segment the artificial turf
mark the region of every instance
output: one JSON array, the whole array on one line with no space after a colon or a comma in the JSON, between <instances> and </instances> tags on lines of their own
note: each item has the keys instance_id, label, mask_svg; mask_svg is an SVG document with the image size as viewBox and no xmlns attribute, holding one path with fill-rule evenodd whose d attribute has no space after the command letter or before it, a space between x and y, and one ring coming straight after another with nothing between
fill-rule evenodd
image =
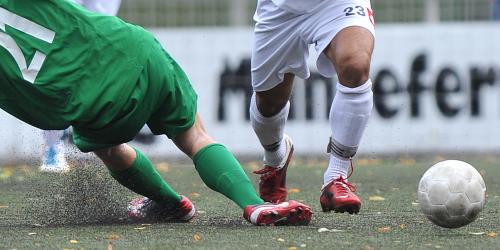
<instances>
[{"instance_id":1,"label":"artificial turf","mask_svg":"<svg viewBox=\"0 0 500 250\"><path fill-rule=\"evenodd\" d=\"M124 214L126 203L134 194L115 183L98 163L75 163L77 169L65 175L39 173L34 166L0 166L0 249L218 249L437 249L498 249L500 245L500 158L482 155L454 157L469 162L481 172L487 185L488 202L477 220L470 225L457 229L445 229L432 225L420 211L416 193L417 182L427 168L445 157L392 156L388 157L361 157L355 161L356 168L351 180L357 187L357 191L363 200L363 207L358 215L322 213L319 203L319 198L322 176L326 162L317 158L297 158L289 169L288 178L289 198L301 201L312 206L315 212L310 226L288 227L255 227L244 220L240 208L221 195L212 191L204 185L193 167L188 164L157 163L158 170L178 192L187 196L193 201L198 210L197 218L189 223L132 224L126 221ZM244 162L245 170L249 173L260 166L255 162ZM253 181L257 183L257 177L250 174Z\"/></svg>"}]
</instances>

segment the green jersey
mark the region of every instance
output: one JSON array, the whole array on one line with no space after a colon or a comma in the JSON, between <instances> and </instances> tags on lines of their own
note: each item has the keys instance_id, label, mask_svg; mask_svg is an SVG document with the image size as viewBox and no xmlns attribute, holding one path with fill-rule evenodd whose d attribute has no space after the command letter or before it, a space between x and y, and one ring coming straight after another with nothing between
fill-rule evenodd
<instances>
[{"instance_id":1,"label":"green jersey","mask_svg":"<svg viewBox=\"0 0 500 250\"><path fill-rule=\"evenodd\" d=\"M155 44L153 36L140 27L125 23L118 18L90 12L69 1L63 0L0 0L0 107L24 121L43 129L62 129L71 125L83 127L90 123L94 129L104 127L130 108L130 97L137 94L136 82Z\"/></svg>"}]
</instances>

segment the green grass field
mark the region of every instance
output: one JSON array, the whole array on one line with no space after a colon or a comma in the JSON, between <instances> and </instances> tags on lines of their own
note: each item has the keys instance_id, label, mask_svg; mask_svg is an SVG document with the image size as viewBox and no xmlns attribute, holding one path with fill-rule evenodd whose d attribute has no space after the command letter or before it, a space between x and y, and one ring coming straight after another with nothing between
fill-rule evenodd
<instances>
[{"instance_id":1,"label":"green grass field","mask_svg":"<svg viewBox=\"0 0 500 250\"><path fill-rule=\"evenodd\" d=\"M114 183L103 168L92 167L89 163L81 163L76 165L90 165L63 176L59 175L38 173L33 166L0 166L0 249L7 249L235 249L439 249L500 249L500 158L489 156L456 157L474 165L484 176L489 196L488 203L476 221L465 227L453 230L440 228L431 224L420 212L416 194L416 188L419 178L427 168L444 157L413 157L361 158L356 161L356 169L351 181L355 183L364 202L361 212L357 215L322 213L318 202L322 176L326 163L318 160L296 159L288 173L289 197L311 205L315 213L310 226L294 227L256 227L246 222L242 217L242 211L226 198L208 189L201 181L193 167L181 165L172 166L165 163L158 163L157 167L170 184L182 194L187 195L195 204L199 212L197 217L192 223L130 224L122 218L127 200L135 195ZM244 164L248 173L260 166L254 162ZM251 176L256 183L257 176Z\"/></svg>"}]
</instances>

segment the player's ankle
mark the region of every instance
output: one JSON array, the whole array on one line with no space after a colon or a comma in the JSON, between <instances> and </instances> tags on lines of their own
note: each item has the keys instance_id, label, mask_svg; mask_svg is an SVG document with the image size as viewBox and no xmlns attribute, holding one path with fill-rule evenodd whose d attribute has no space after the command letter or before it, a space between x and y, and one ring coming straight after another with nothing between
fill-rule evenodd
<instances>
[{"instance_id":1,"label":"player's ankle","mask_svg":"<svg viewBox=\"0 0 500 250\"><path fill-rule=\"evenodd\" d=\"M284 138L282 138L278 145L276 147L274 151L270 150L265 150L264 157L264 163L266 166L270 166L274 167L275 166L279 166L280 164L283 160L285 156L287 151L286 144L284 141Z\"/></svg>"}]
</instances>

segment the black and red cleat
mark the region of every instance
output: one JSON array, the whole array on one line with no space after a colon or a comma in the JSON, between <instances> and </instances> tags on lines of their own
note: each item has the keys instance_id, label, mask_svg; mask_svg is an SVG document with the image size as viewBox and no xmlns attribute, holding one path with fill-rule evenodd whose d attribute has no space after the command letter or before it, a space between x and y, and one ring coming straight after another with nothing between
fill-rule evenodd
<instances>
[{"instance_id":1,"label":"black and red cleat","mask_svg":"<svg viewBox=\"0 0 500 250\"><path fill-rule=\"evenodd\" d=\"M293 153L294 149L293 144L290 138L286 134L284 137L284 141L286 144L286 153L284 158L282 162L277 166L264 166L264 168L253 172L260 175L259 188L260 197L266 202L277 203L283 202L286 198L288 193L286 186L286 175L287 169L292 158Z\"/></svg>"},{"instance_id":2,"label":"black and red cleat","mask_svg":"<svg viewBox=\"0 0 500 250\"><path fill-rule=\"evenodd\" d=\"M177 203L173 204L160 204L146 197L137 198L129 202L127 209L128 211L128 216L131 221L138 222L187 222L191 220L195 215L196 211L194 206L192 202L186 197L181 195L181 201Z\"/></svg>"},{"instance_id":3,"label":"black and red cleat","mask_svg":"<svg viewBox=\"0 0 500 250\"><path fill-rule=\"evenodd\" d=\"M244 218L251 223L255 225L261 226L270 225L280 226L285 225L308 225L310 222L313 214L311 208L308 206L293 200L276 204L270 203L266 203L258 205L252 205L245 207L244 212Z\"/></svg>"},{"instance_id":4,"label":"black and red cleat","mask_svg":"<svg viewBox=\"0 0 500 250\"><path fill-rule=\"evenodd\" d=\"M360 211L361 205L361 201L359 197L355 194L355 187L351 184L347 182L344 178L340 177L332 181L322 188L322 192L320 198L320 202L323 212L333 211L338 213L342 213L347 212L350 214L356 214Z\"/></svg>"}]
</instances>

